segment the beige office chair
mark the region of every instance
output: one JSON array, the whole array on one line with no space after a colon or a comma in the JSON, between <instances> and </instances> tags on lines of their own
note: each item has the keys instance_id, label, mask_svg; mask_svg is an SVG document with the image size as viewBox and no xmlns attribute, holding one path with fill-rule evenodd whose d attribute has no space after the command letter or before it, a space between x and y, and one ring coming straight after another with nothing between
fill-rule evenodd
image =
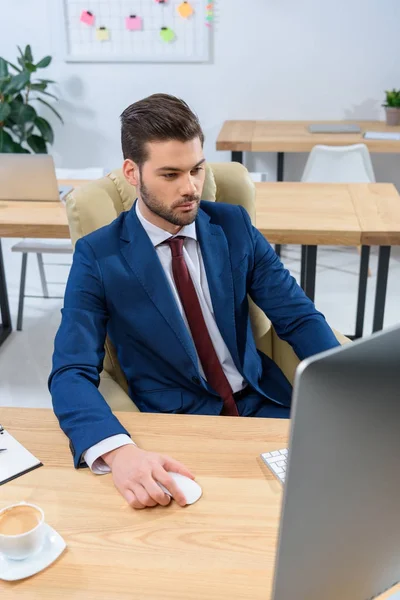
<instances>
[{"instance_id":1,"label":"beige office chair","mask_svg":"<svg viewBox=\"0 0 400 600\"><path fill-rule=\"evenodd\" d=\"M116 170L101 179L86 184L72 191L66 199L67 212L73 245L81 237L111 222L122 212L130 209L135 199L135 189L126 182L121 170ZM255 188L246 169L240 163L217 163L207 165L203 199L241 205L247 210L253 223L255 219ZM289 345L279 339L274 331L268 318L250 301L251 321L257 347L272 358L276 362L291 382L299 361ZM105 346L106 353L104 361L104 368L101 378L100 390L112 409L130 411L138 410L127 394L128 389L127 382L119 365L115 351L107 338ZM343 335L334 332L341 343L348 341Z\"/></svg>"}]
</instances>

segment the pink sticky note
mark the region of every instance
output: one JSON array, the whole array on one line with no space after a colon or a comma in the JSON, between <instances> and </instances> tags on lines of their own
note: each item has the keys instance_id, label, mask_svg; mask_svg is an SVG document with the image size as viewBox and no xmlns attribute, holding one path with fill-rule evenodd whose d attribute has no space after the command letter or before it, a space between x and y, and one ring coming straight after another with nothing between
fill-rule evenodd
<instances>
[{"instance_id":1,"label":"pink sticky note","mask_svg":"<svg viewBox=\"0 0 400 600\"><path fill-rule=\"evenodd\" d=\"M143 25L142 18L135 15L131 15L125 19L126 28L129 30L135 31L142 30Z\"/></svg>"},{"instance_id":2,"label":"pink sticky note","mask_svg":"<svg viewBox=\"0 0 400 600\"><path fill-rule=\"evenodd\" d=\"M80 21L90 26L94 25L95 18L93 14L89 11L85 10L83 10L80 17Z\"/></svg>"}]
</instances>

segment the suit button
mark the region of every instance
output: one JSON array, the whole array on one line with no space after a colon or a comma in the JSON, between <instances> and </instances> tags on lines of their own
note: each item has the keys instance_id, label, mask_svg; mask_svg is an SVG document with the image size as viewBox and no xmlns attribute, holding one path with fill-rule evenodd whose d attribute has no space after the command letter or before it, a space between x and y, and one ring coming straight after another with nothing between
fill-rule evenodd
<instances>
[{"instance_id":1,"label":"suit button","mask_svg":"<svg viewBox=\"0 0 400 600\"><path fill-rule=\"evenodd\" d=\"M196 384L196 385L200 385L201 383L200 379L198 378L200 377L194 376L192 378L192 382Z\"/></svg>"}]
</instances>

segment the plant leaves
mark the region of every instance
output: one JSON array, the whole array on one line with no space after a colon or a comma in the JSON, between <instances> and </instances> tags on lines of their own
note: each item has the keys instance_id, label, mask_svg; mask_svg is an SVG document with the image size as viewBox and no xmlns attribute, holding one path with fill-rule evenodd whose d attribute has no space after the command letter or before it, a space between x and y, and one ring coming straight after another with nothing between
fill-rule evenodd
<instances>
[{"instance_id":1,"label":"plant leaves","mask_svg":"<svg viewBox=\"0 0 400 600\"><path fill-rule=\"evenodd\" d=\"M41 137L37 135L32 134L27 138L27 142L30 147L33 151L34 153L39 154L43 153L47 154L47 149L45 140Z\"/></svg>"},{"instance_id":2,"label":"plant leaves","mask_svg":"<svg viewBox=\"0 0 400 600\"><path fill-rule=\"evenodd\" d=\"M30 122L34 122L37 116L35 109L31 106L19 101L14 101L10 103L11 109L11 117L18 125L23 126L25 131L25 125Z\"/></svg>"},{"instance_id":3,"label":"plant leaves","mask_svg":"<svg viewBox=\"0 0 400 600\"><path fill-rule=\"evenodd\" d=\"M30 85L30 89L32 90L39 91L43 91L46 89L47 85L46 83L39 83L35 82Z\"/></svg>"},{"instance_id":4,"label":"plant leaves","mask_svg":"<svg viewBox=\"0 0 400 600\"><path fill-rule=\"evenodd\" d=\"M2 94L5 87L6 87L11 79L11 78L10 74L9 76L1 78L0 79L0 91Z\"/></svg>"},{"instance_id":5,"label":"plant leaves","mask_svg":"<svg viewBox=\"0 0 400 600\"><path fill-rule=\"evenodd\" d=\"M14 142L14 148L13 152L17 153L21 153L30 154L30 151L22 146L20 143Z\"/></svg>"},{"instance_id":6,"label":"plant leaves","mask_svg":"<svg viewBox=\"0 0 400 600\"><path fill-rule=\"evenodd\" d=\"M10 115L11 111L9 104L1 102L0 103L0 122L5 121L8 116Z\"/></svg>"},{"instance_id":7,"label":"plant leaves","mask_svg":"<svg viewBox=\"0 0 400 600\"><path fill-rule=\"evenodd\" d=\"M53 106L41 98L37 98L37 100L46 106L58 117L62 124L63 123L64 125L64 122L61 116Z\"/></svg>"},{"instance_id":8,"label":"plant leaves","mask_svg":"<svg viewBox=\"0 0 400 600\"><path fill-rule=\"evenodd\" d=\"M14 143L11 136L2 128L0 128L0 153L12 153L14 150Z\"/></svg>"},{"instance_id":9,"label":"plant leaves","mask_svg":"<svg viewBox=\"0 0 400 600\"><path fill-rule=\"evenodd\" d=\"M38 91L40 93L50 97L56 100L58 100L57 96L56 96L53 94L48 92L41 89L39 89L35 91ZM31 88L34 89L36 88Z\"/></svg>"},{"instance_id":10,"label":"plant leaves","mask_svg":"<svg viewBox=\"0 0 400 600\"><path fill-rule=\"evenodd\" d=\"M41 117L36 117L35 121L34 122L41 134L45 141L51 144L53 143L54 139L54 135L53 130L49 122L43 118Z\"/></svg>"},{"instance_id":11,"label":"plant leaves","mask_svg":"<svg viewBox=\"0 0 400 600\"><path fill-rule=\"evenodd\" d=\"M6 62L8 62L8 66L9 65L16 70L16 71L21 72L21 69L9 61Z\"/></svg>"},{"instance_id":12,"label":"plant leaves","mask_svg":"<svg viewBox=\"0 0 400 600\"><path fill-rule=\"evenodd\" d=\"M39 82L45 83L47 84L56 83L56 81L47 79L39 79Z\"/></svg>"},{"instance_id":13,"label":"plant leaves","mask_svg":"<svg viewBox=\"0 0 400 600\"><path fill-rule=\"evenodd\" d=\"M32 54L31 47L30 45L27 45L25 49L24 57L27 62L33 63L33 58Z\"/></svg>"},{"instance_id":14,"label":"plant leaves","mask_svg":"<svg viewBox=\"0 0 400 600\"><path fill-rule=\"evenodd\" d=\"M33 63L25 61L25 69L29 71L31 73L35 72L37 69L37 68Z\"/></svg>"},{"instance_id":15,"label":"plant leaves","mask_svg":"<svg viewBox=\"0 0 400 600\"><path fill-rule=\"evenodd\" d=\"M40 60L36 65L37 68L44 68L48 66L51 62L52 58L51 56L46 56Z\"/></svg>"},{"instance_id":16,"label":"plant leaves","mask_svg":"<svg viewBox=\"0 0 400 600\"><path fill-rule=\"evenodd\" d=\"M7 77L8 75L8 66L7 61L0 57L0 78Z\"/></svg>"},{"instance_id":17,"label":"plant leaves","mask_svg":"<svg viewBox=\"0 0 400 600\"><path fill-rule=\"evenodd\" d=\"M27 71L23 71L17 75L13 76L10 81L5 87L3 91L4 94L8 94L10 93L17 92L23 89L30 80L30 73Z\"/></svg>"}]
</instances>

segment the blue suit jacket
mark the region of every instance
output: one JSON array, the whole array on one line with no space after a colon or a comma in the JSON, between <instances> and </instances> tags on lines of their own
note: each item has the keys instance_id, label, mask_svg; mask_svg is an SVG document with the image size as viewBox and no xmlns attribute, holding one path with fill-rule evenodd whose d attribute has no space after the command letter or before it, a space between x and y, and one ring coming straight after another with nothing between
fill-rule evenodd
<instances>
[{"instance_id":1,"label":"blue suit jacket","mask_svg":"<svg viewBox=\"0 0 400 600\"><path fill-rule=\"evenodd\" d=\"M104 343L107 332L116 348L120 364L128 382L130 395L141 411L188 413L219 415L222 409L222 401L200 374L194 345L176 304L164 272L151 241L140 223L134 208L119 216L114 222L77 241L66 291L61 325L56 337L52 371L49 382L55 413L65 434L69 437L76 468L80 465L82 453L96 443L115 434L128 433L113 414L98 390L104 355ZM284 267L268 242L252 225L243 207L203 201L196 220L196 226L217 324L237 368L247 382L258 392L274 402L290 406L291 386L275 363L256 349L249 318L247 293L271 320L279 336L290 343L300 359L338 345L337 340L324 319Z\"/></svg>"}]
</instances>

